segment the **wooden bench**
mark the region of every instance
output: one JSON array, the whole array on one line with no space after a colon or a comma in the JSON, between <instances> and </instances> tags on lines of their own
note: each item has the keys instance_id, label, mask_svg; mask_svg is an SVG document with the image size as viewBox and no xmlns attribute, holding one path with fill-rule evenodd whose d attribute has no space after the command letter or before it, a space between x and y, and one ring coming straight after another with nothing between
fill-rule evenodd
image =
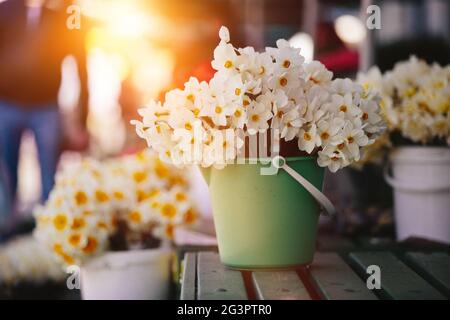
<instances>
[{"instance_id":1,"label":"wooden bench","mask_svg":"<svg viewBox=\"0 0 450 320\"><path fill-rule=\"evenodd\" d=\"M444 252L424 253L414 252L372 251L349 251L344 253L328 252L320 252L316 253L313 264L309 267L304 267L297 270L287 271L239 271L228 269L221 264L218 253L214 251L203 251L199 252L187 252L182 263L180 299L185 300L213 300L228 299L249 300L286 299L307 300L327 299L331 300L344 299L352 300L395 299L450 299L450 255ZM368 290L366 280L369 275L366 271L369 265L378 265L381 270L381 289Z\"/></svg>"}]
</instances>

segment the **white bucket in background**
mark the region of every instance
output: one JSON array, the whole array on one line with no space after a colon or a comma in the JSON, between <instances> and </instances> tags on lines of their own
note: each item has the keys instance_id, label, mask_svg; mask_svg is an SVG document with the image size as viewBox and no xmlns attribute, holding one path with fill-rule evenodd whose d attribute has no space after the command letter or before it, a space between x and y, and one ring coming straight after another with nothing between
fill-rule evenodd
<instances>
[{"instance_id":1,"label":"white bucket in background","mask_svg":"<svg viewBox=\"0 0 450 320\"><path fill-rule=\"evenodd\" d=\"M393 177L385 172L386 181L394 188L394 198L397 239L401 241L411 237L417 237L440 242L450 244L450 148L444 147L399 147L392 152L390 158L393 173Z\"/></svg>"},{"instance_id":2,"label":"white bucket in background","mask_svg":"<svg viewBox=\"0 0 450 320\"><path fill-rule=\"evenodd\" d=\"M137 250L118 252L109 252L88 262L81 270L81 292L83 300L159 300L168 299L171 280L171 262L172 252L168 249L153 249L149 250Z\"/></svg>"}]
</instances>

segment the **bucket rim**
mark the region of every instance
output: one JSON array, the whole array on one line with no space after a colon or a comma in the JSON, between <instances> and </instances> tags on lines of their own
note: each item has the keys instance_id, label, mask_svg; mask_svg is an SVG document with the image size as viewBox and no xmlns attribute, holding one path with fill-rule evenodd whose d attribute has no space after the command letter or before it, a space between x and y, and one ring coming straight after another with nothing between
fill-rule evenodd
<instances>
[{"instance_id":1,"label":"bucket rim","mask_svg":"<svg viewBox=\"0 0 450 320\"><path fill-rule=\"evenodd\" d=\"M172 251L168 248L164 247L158 247L156 248L137 250L108 251L98 256L94 257L82 265L82 269L86 271L87 270L91 272L109 270L116 270L125 269L131 266L137 266L157 263L161 257L170 255Z\"/></svg>"},{"instance_id":2,"label":"bucket rim","mask_svg":"<svg viewBox=\"0 0 450 320\"><path fill-rule=\"evenodd\" d=\"M393 149L389 156L390 160L396 163L450 163L450 147L424 146L401 146Z\"/></svg>"}]
</instances>

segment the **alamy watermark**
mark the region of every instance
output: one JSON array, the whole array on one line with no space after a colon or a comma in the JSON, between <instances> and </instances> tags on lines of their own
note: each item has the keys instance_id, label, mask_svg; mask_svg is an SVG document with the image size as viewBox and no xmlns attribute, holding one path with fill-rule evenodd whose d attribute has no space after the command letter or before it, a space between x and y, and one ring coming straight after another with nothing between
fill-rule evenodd
<instances>
[{"instance_id":1,"label":"alamy watermark","mask_svg":"<svg viewBox=\"0 0 450 320\"><path fill-rule=\"evenodd\" d=\"M66 27L70 30L77 30L81 29L81 7L78 5L71 5L66 8L66 13L69 15L66 20Z\"/></svg>"},{"instance_id":2,"label":"alamy watermark","mask_svg":"<svg viewBox=\"0 0 450 320\"><path fill-rule=\"evenodd\" d=\"M66 268L66 273L69 274L66 281L66 285L69 290L80 290L81 286L81 270L79 266L75 265L71 265Z\"/></svg>"},{"instance_id":3,"label":"alamy watermark","mask_svg":"<svg viewBox=\"0 0 450 320\"><path fill-rule=\"evenodd\" d=\"M377 5L371 5L367 7L366 12L369 16L367 17L366 24L367 29L372 30L377 29L377 30L381 29L381 8Z\"/></svg>"},{"instance_id":4,"label":"alamy watermark","mask_svg":"<svg viewBox=\"0 0 450 320\"><path fill-rule=\"evenodd\" d=\"M377 265L371 265L367 267L366 272L369 276L366 281L366 285L369 290L372 290L377 289L377 290L381 289L381 268Z\"/></svg>"}]
</instances>

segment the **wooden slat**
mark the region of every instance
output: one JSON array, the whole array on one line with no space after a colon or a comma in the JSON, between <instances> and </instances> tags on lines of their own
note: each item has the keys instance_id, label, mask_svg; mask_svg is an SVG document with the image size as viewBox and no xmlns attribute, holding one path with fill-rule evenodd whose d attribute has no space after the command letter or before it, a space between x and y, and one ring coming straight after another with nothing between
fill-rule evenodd
<instances>
[{"instance_id":1,"label":"wooden slat","mask_svg":"<svg viewBox=\"0 0 450 320\"><path fill-rule=\"evenodd\" d=\"M311 300L311 299L306 289L296 272L290 271L268 272L252 272L252 279L256 292L257 298L263 300Z\"/></svg>"},{"instance_id":2,"label":"wooden slat","mask_svg":"<svg viewBox=\"0 0 450 320\"><path fill-rule=\"evenodd\" d=\"M313 284L323 298L330 300L376 300L377 298L373 292L367 288L366 283L335 253L315 253L314 261L310 269L310 274Z\"/></svg>"},{"instance_id":3,"label":"wooden slat","mask_svg":"<svg viewBox=\"0 0 450 320\"><path fill-rule=\"evenodd\" d=\"M242 275L239 271L232 270L228 269L221 264L218 253L213 252L201 252L198 254L197 275L198 300L231 300L229 299L244 300L248 299Z\"/></svg>"},{"instance_id":4,"label":"wooden slat","mask_svg":"<svg viewBox=\"0 0 450 320\"><path fill-rule=\"evenodd\" d=\"M190 252L186 254L184 260L184 267L182 275L182 281L180 297L181 300L195 300L196 296L196 262L197 258L196 253Z\"/></svg>"},{"instance_id":5,"label":"wooden slat","mask_svg":"<svg viewBox=\"0 0 450 320\"><path fill-rule=\"evenodd\" d=\"M446 298L427 282L408 267L391 253L387 252L356 252L350 254L350 258L358 269L358 271L365 277L369 276L366 272L368 266L373 265L379 266L381 270L381 284L382 290L381 294L388 299L406 299L410 300L417 299L444 299Z\"/></svg>"},{"instance_id":6,"label":"wooden slat","mask_svg":"<svg viewBox=\"0 0 450 320\"><path fill-rule=\"evenodd\" d=\"M450 256L445 253L434 253L430 254L422 253L414 253L410 252L405 255L407 260L416 271L426 279L430 281L434 285L443 292L444 292L447 297L450 297Z\"/></svg>"}]
</instances>

